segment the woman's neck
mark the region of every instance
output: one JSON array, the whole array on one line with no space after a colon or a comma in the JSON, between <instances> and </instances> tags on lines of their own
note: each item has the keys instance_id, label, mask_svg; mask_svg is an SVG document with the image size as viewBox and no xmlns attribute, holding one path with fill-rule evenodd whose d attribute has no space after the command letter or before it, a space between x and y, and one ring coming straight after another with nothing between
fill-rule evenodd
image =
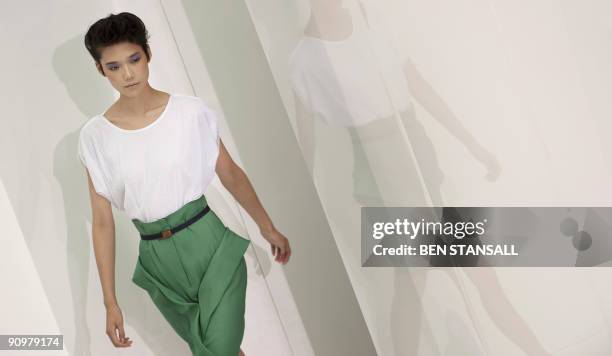
<instances>
[{"instance_id":1,"label":"woman's neck","mask_svg":"<svg viewBox=\"0 0 612 356\"><path fill-rule=\"evenodd\" d=\"M340 6L332 6L324 7L320 6L313 6L309 20L304 30L305 35L323 39L336 40L345 38L352 33L352 22L351 16L347 9Z\"/></svg>"},{"instance_id":2,"label":"woman's neck","mask_svg":"<svg viewBox=\"0 0 612 356\"><path fill-rule=\"evenodd\" d=\"M145 116L147 112L156 107L158 102L160 101L160 97L165 95L165 93L153 88L147 83L145 87L139 95L131 97L121 95L117 102L117 109L124 115L138 117Z\"/></svg>"}]
</instances>

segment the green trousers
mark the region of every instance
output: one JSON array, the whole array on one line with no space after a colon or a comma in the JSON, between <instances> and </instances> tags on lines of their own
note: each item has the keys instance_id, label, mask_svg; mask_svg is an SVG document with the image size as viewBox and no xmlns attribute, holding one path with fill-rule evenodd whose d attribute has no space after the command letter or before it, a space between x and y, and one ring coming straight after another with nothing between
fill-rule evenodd
<instances>
[{"instance_id":1,"label":"green trousers","mask_svg":"<svg viewBox=\"0 0 612 356\"><path fill-rule=\"evenodd\" d=\"M147 292L158 309L171 326L187 343L195 356L237 356L244 333L244 320L247 273L244 255L250 242L229 229L211 209L208 213L192 224L166 239L158 240L140 240L138 258L132 277L132 281ZM143 234L157 233L165 229L174 227L186 221L202 210L208 203L203 195L163 218L150 222L143 222L137 219L131 219L138 231Z\"/></svg>"}]
</instances>

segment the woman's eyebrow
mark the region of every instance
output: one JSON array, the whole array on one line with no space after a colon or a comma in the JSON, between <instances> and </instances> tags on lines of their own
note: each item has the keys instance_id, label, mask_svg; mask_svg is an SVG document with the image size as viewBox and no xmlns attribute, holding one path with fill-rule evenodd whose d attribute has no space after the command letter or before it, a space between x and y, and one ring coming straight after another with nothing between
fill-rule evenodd
<instances>
[{"instance_id":1,"label":"woman's eyebrow","mask_svg":"<svg viewBox=\"0 0 612 356\"><path fill-rule=\"evenodd\" d=\"M116 61L110 61L112 62L107 62L103 65L115 64L119 63ZM134 53L126 57L129 58L139 53L140 52L134 52Z\"/></svg>"}]
</instances>

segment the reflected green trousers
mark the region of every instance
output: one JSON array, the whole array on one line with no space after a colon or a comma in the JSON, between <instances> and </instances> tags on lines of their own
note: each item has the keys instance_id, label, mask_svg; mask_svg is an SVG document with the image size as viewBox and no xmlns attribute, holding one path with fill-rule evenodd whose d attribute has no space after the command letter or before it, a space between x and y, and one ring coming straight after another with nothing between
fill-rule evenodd
<instances>
[{"instance_id":1,"label":"reflected green trousers","mask_svg":"<svg viewBox=\"0 0 612 356\"><path fill-rule=\"evenodd\" d=\"M158 309L171 326L188 345L195 356L238 356L244 332L244 321L247 272L244 255L250 242L229 229L211 209L209 212L195 222L166 239L140 240L138 258L132 277L132 281L147 292ZM163 218L148 223L132 218L133 223L141 234L157 233L168 228L172 228L188 220L208 205L203 195Z\"/></svg>"}]
</instances>

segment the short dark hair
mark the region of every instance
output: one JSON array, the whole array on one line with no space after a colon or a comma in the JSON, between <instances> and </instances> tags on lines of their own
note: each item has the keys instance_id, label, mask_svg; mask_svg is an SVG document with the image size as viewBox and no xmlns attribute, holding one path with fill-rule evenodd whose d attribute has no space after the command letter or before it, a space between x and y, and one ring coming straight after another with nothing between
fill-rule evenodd
<instances>
[{"instance_id":1,"label":"short dark hair","mask_svg":"<svg viewBox=\"0 0 612 356\"><path fill-rule=\"evenodd\" d=\"M149 48L148 41L149 35L143 22L140 18L133 14L128 12L122 12L118 14L111 14L104 18L100 19L90 26L84 38L85 46L95 61L100 64L101 55L100 50L104 47L124 42L130 42L141 46L148 60L150 60L148 48Z\"/></svg>"}]
</instances>

